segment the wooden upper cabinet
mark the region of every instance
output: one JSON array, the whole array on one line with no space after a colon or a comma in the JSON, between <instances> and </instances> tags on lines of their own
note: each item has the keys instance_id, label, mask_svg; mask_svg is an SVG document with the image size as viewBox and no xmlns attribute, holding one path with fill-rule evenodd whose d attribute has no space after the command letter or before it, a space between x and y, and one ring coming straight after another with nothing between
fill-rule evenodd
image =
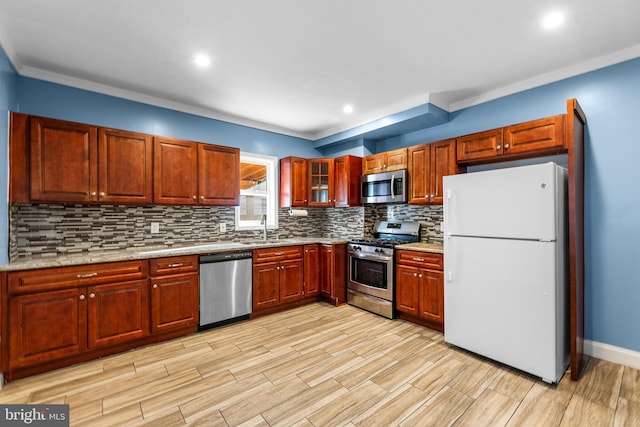
<instances>
[{"instance_id":1,"label":"wooden upper cabinet","mask_svg":"<svg viewBox=\"0 0 640 427\"><path fill-rule=\"evenodd\" d=\"M111 129L100 128L98 134L98 159L99 163L98 192L98 201L106 203L131 203L148 204L152 202L152 136L133 132Z\"/></svg>"},{"instance_id":2,"label":"wooden upper cabinet","mask_svg":"<svg viewBox=\"0 0 640 427\"><path fill-rule=\"evenodd\" d=\"M483 162L502 159L507 160L564 153L567 149L564 137L564 115L558 115L522 123L501 128L473 134L457 138L457 161L461 163Z\"/></svg>"},{"instance_id":3,"label":"wooden upper cabinet","mask_svg":"<svg viewBox=\"0 0 640 427\"><path fill-rule=\"evenodd\" d=\"M97 186L98 182L97 169L97 128L93 126L46 118L32 117L30 121L30 199L34 201L47 202L74 202L79 203L97 201Z\"/></svg>"},{"instance_id":4,"label":"wooden upper cabinet","mask_svg":"<svg viewBox=\"0 0 640 427\"><path fill-rule=\"evenodd\" d=\"M443 204L444 197L443 184L443 177L449 175L457 174L456 151L456 142L454 138L449 140L441 141L430 144L431 150L430 192L430 203L435 204Z\"/></svg>"},{"instance_id":5,"label":"wooden upper cabinet","mask_svg":"<svg viewBox=\"0 0 640 427\"><path fill-rule=\"evenodd\" d=\"M198 179L197 174L198 169L197 148L197 143L173 138L154 137L154 194L153 199L155 203L166 204L175 204L190 205L197 204Z\"/></svg>"},{"instance_id":6,"label":"wooden upper cabinet","mask_svg":"<svg viewBox=\"0 0 640 427\"><path fill-rule=\"evenodd\" d=\"M334 202L334 158L320 158L318 159L309 159L307 164L308 176L308 206L325 207L332 206Z\"/></svg>"},{"instance_id":7,"label":"wooden upper cabinet","mask_svg":"<svg viewBox=\"0 0 640 427\"><path fill-rule=\"evenodd\" d=\"M452 139L411 147L406 151L408 151L409 191L409 198L408 202L411 204L443 204L443 194L442 177L448 175L455 174L457 170L455 146L455 139Z\"/></svg>"},{"instance_id":8,"label":"wooden upper cabinet","mask_svg":"<svg viewBox=\"0 0 640 427\"><path fill-rule=\"evenodd\" d=\"M152 137L145 134L97 127L89 125L53 119L13 114L12 121L11 150L15 152L11 157L11 187L15 187L11 193L11 201L16 202L107 203L149 204L152 200ZM27 195L24 188L27 182L30 183Z\"/></svg>"},{"instance_id":9,"label":"wooden upper cabinet","mask_svg":"<svg viewBox=\"0 0 640 427\"><path fill-rule=\"evenodd\" d=\"M360 180L362 173L362 158L350 155L346 155L334 159L334 207L341 207L360 206Z\"/></svg>"},{"instance_id":10,"label":"wooden upper cabinet","mask_svg":"<svg viewBox=\"0 0 640 427\"><path fill-rule=\"evenodd\" d=\"M425 204L429 203L430 188L431 152L431 148L429 144L423 144L418 146L410 147L408 151L409 193L408 203L413 204Z\"/></svg>"},{"instance_id":11,"label":"wooden upper cabinet","mask_svg":"<svg viewBox=\"0 0 640 427\"><path fill-rule=\"evenodd\" d=\"M392 150L364 157L362 160L362 175L367 174L406 169L407 167L407 148Z\"/></svg>"},{"instance_id":12,"label":"wooden upper cabinet","mask_svg":"<svg viewBox=\"0 0 640 427\"><path fill-rule=\"evenodd\" d=\"M287 157L280 160L280 207L300 207L308 205L307 164L307 159L296 157Z\"/></svg>"},{"instance_id":13,"label":"wooden upper cabinet","mask_svg":"<svg viewBox=\"0 0 640 427\"><path fill-rule=\"evenodd\" d=\"M564 114L506 127L504 131L504 154L511 154L527 153L552 149L562 149L564 146Z\"/></svg>"},{"instance_id":14,"label":"wooden upper cabinet","mask_svg":"<svg viewBox=\"0 0 640 427\"><path fill-rule=\"evenodd\" d=\"M457 139L457 162L466 162L476 160L489 159L497 157L502 154L503 136L503 129L495 129L464 136Z\"/></svg>"},{"instance_id":15,"label":"wooden upper cabinet","mask_svg":"<svg viewBox=\"0 0 640 427\"><path fill-rule=\"evenodd\" d=\"M198 143L198 192L199 198L198 203L208 205L238 205L240 194L240 149L209 144Z\"/></svg>"}]
</instances>

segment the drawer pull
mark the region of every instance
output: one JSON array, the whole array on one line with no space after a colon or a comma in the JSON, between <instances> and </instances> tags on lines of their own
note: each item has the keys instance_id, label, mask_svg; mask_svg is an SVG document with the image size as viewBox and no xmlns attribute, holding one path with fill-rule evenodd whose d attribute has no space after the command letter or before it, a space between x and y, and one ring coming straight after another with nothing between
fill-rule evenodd
<instances>
[{"instance_id":1,"label":"drawer pull","mask_svg":"<svg viewBox=\"0 0 640 427\"><path fill-rule=\"evenodd\" d=\"M167 268L173 268L182 267L183 265L183 263L174 263L172 264L168 264Z\"/></svg>"},{"instance_id":2,"label":"drawer pull","mask_svg":"<svg viewBox=\"0 0 640 427\"><path fill-rule=\"evenodd\" d=\"M278 252L274 253L274 255L279 256L284 255L284 252Z\"/></svg>"},{"instance_id":3,"label":"drawer pull","mask_svg":"<svg viewBox=\"0 0 640 427\"><path fill-rule=\"evenodd\" d=\"M96 272L92 272L94 273L79 274L78 273L77 278L89 278L97 276L99 274Z\"/></svg>"},{"instance_id":4,"label":"drawer pull","mask_svg":"<svg viewBox=\"0 0 640 427\"><path fill-rule=\"evenodd\" d=\"M419 262L423 262L424 260L424 258L420 258L414 257L413 260Z\"/></svg>"}]
</instances>

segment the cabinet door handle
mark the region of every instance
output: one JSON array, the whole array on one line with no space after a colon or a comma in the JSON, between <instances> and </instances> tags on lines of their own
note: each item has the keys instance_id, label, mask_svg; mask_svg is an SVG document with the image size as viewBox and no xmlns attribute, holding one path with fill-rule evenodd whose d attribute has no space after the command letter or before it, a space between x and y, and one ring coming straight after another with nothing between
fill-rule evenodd
<instances>
[{"instance_id":1,"label":"cabinet door handle","mask_svg":"<svg viewBox=\"0 0 640 427\"><path fill-rule=\"evenodd\" d=\"M182 267L183 265L183 263L175 263L171 264L168 264L167 267L169 268L173 268Z\"/></svg>"},{"instance_id":2,"label":"cabinet door handle","mask_svg":"<svg viewBox=\"0 0 640 427\"><path fill-rule=\"evenodd\" d=\"M414 272L413 276L414 274L414 277L417 277L417 273Z\"/></svg>"},{"instance_id":3,"label":"cabinet door handle","mask_svg":"<svg viewBox=\"0 0 640 427\"><path fill-rule=\"evenodd\" d=\"M85 295L80 295L79 298L80 300L84 300L85 299Z\"/></svg>"},{"instance_id":4,"label":"cabinet door handle","mask_svg":"<svg viewBox=\"0 0 640 427\"><path fill-rule=\"evenodd\" d=\"M78 274L77 273L77 278L89 278L97 276L99 274L96 272L92 272L94 273Z\"/></svg>"},{"instance_id":5,"label":"cabinet door handle","mask_svg":"<svg viewBox=\"0 0 640 427\"><path fill-rule=\"evenodd\" d=\"M501 145L497 145L496 148L497 151L501 149L502 148Z\"/></svg>"},{"instance_id":6,"label":"cabinet door handle","mask_svg":"<svg viewBox=\"0 0 640 427\"><path fill-rule=\"evenodd\" d=\"M194 201L195 200L197 199L197 196L195 195L192 196Z\"/></svg>"},{"instance_id":7,"label":"cabinet door handle","mask_svg":"<svg viewBox=\"0 0 640 427\"><path fill-rule=\"evenodd\" d=\"M96 196L97 193L94 191L89 194L92 196Z\"/></svg>"},{"instance_id":8,"label":"cabinet door handle","mask_svg":"<svg viewBox=\"0 0 640 427\"><path fill-rule=\"evenodd\" d=\"M95 298L96 294L95 296L95 293L90 293L89 296L91 298Z\"/></svg>"},{"instance_id":9,"label":"cabinet door handle","mask_svg":"<svg viewBox=\"0 0 640 427\"><path fill-rule=\"evenodd\" d=\"M505 144L504 147L505 150L510 148L510 145L509 144Z\"/></svg>"},{"instance_id":10,"label":"cabinet door handle","mask_svg":"<svg viewBox=\"0 0 640 427\"><path fill-rule=\"evenodd\" d=\"M422 278L424 276L421 274L419 274L419 278Z\"/></svg>"},{"instance_id":11,"label":"cabinet door handle","mask_svg":"<svg viewBox=\"0 0 640 427\"><path fill-rule=\"evenodd\" d=\"M202 194L200 197L201 200L204 200L204 196Z\"/></svg>"},{"instance_id":12,"label":"cabinet door handle","mask_svg":"<svg viewBox=\"0 0 640 427\"><path fill-rule=\"evenodd\" d=\"M153 287L155 289L159 288L158 287L158 285L157 284L153 284L152 288Z\"/></svg>"},{"instance_id":13,"label":"cabinet door handle","mask_svg":"<svg viewBox=\"0 0 640 427\"><path fill-rule=\"evenodd\" d=\"M104 197L105 196L105 192L101 192L99 193L100 197Z\"/></svg>"}]
</instances>

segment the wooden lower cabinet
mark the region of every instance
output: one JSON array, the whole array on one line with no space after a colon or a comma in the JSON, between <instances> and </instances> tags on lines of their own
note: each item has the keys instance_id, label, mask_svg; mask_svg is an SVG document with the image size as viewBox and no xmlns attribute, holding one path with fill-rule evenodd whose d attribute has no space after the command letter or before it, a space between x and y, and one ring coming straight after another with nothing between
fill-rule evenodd
<instances>
[{"instance_id":1,"label":"wooden lower cabinet","mask_svg":"<svg viewBox=\"0 0 640 427\"><path fill-rule=\"evenodd\" d=\"M198 315L198 289L197 256L168 258L150 261L156 272L171 270L167 265L178 265L175 259L188 258L188 267L177 270L179 274L161 273L154 280L155 288L149 281L149 261L133 261L11 272L7 276L7 284L2 284L3 307L9 308L2 312L2 370L10 380L88 360L196 331Z\"/></svg>"},{"instance_id":2,"label":"wooden lower cabinet","mask_svg":"<svg viewBox=\"0 0 640 427\"><path fill-rule=\"evenodd\" d=\"M149 334L149 310L148 279L136 281L95 286L87 289L88 300L87 305L87 320L88 348L112 345L144 337Z\"/></svg>"},{"instance_id":3,"label":"wooden lower cabinet","mask_svg":"<svg viewBox=\"0 0 640 427\"><path fill-rule=\"evenodd\" d=\"M304 275L303 246L291 246L260 249L253 252L253 282L252 317L276 311L283 306L300 301L304 296Z\"/></svg>"},{"instance_id":4,"label":"wooden lower cabinet","mask_svg":"<svg viewBox=\"0 0 640 427\"><path fill-rule=\"evenodd\" d=\"M199 289L198 256L184 256L182 257L173 257L150 260L151 284L151 333L178 329L186 327L196 330L199 319Z\"/></svg>"},{"instance_id":5,"label":"wooden lower cabinet","mask_svg":"<svg viewBox=\"0 0 640 427\"><path fill-rule=\"evenodd\" d=\"M444 328L444 274L442 268L442 255L403 250L397 252L396 279L396 308L400 318L418 323L436 330L443 332Z\"/></svg>"},{"instance_id":6,"label":"wooden lower cabinet","mask_svg":"<svg viewBox=\"0 0 640 427\"><path fill-rule=\"evenodd\" d=\"M320 268L321 272L320 277L320 290L322 298L335 305L340 305L346 303L346 244L322 244L320 250Z\"/></svg>"},{"instance_id":7,"label":"wooden lower cabinet","mask_svg":"<svg viewBox=\"0 0 640 427\"><path fill-rule=\"evenodd\" d=\"M318 295L320 290L320 249L318 244L304 245L304 294L307 296Z\"/></svg>"},{"instance_id":8,"label":"wooden lower cabinet","mask_svg":"<svg viewBox=\"0 0 640 427\"><path fill-rule=\"evenodd\" d=\"M11 369L43 363L56 359L77 354L87 349L87 312L86 289L78 288L9 297L9 365Z\"/></svg>"}]
</instances>

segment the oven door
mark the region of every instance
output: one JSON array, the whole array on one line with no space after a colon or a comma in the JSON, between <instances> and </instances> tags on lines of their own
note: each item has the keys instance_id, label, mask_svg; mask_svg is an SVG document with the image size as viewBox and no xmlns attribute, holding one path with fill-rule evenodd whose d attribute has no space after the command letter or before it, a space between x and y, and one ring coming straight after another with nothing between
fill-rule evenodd
<instances>
[{"instance_id":1,"label":"oven door","mask_svg":"<svg viewBox=\"0 0 640 427\"><path fill-rule=\"evenodd\" d=\"M348 288L364 294L375 296L389 301L393 301L393 258L368 254L355 253L349 252L348 259Z\"/></svg>"}]
</instances>

